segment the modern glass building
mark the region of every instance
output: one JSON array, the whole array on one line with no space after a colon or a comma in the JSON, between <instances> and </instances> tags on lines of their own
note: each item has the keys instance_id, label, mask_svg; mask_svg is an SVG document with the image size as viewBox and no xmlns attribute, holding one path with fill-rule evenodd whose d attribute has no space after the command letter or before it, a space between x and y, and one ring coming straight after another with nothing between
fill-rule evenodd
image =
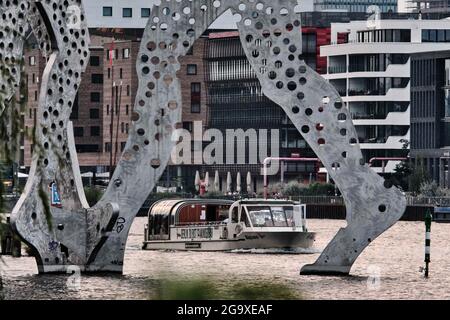
<instances>
[{"instance_id":1,"label":"modern glass building","mask_svg":"<svg viewBox=\"0 0 450 320\"><path fill-rule=\"evenodd\" d=\"M316 11L336 11L359 12L366 12L370 6L378 6L382 12L397 12L397 0L334 0L316 0L314 7Z\"/></svg>"},{"instance_id":2,"label":"modern glass building","mask_svg":"<svg viewBox=\"0 0 450 320\"><path fill-rule=\"evenodd\" d=\"M441 187L450 187L450 173L449 169L450 161L450 51L439 52L428 52L416 54L412 56L411 68L412 72L411 81L411 159L425 168L430 178L437 182Z\"/></svg>"},{"instance_id":3,"label":"modern glass building","mask_svg":"<svg viewBox=\"0 0 450 320\"><path fill-rule=\"evenodd\" d=\"M450 12L450 0L407 0L407 9L412 12L420 12L424 14L434 15L436 18L448 16Z\"/></svg>"}]
</instances>

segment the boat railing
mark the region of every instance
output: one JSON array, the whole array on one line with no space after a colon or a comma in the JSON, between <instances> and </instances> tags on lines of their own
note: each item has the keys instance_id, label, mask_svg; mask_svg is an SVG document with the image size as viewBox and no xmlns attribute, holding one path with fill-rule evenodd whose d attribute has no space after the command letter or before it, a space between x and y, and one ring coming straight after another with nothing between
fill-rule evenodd
<instances>
[{"instance_id":1,"label":"boat railing","mask_svg":"<svg viewBox=\"0 0 450 320\"><path fill-rule=\"evenodd\" d=\"M408 206L424 206L443 207L450 207L450 198L448 197L407 197L407 202Z\"/></svg>"},{"instance_id":2,"label":"boat railing","mask_svg":"<svg viewBox=\"0 0 450 320\"><path fill-rule=\"evenodd\" d=\"M295 196L293 197L289 197L289 199L294 201L298 201L302 204L311 205L345 205L344 199L342 197L326 196ZM450 207L450 197L417 197L409 195L406 198L408 206L421 206L444 207Z\"/></svg>"},{"instance_id":3,"label":"boat railing","mask_svg":"<svg viewBox=\"0 0 450 320\"><path fill-rule=\"evenodd\" d=\"M322 196L293 196L288 198L290 199L288 200L296 201L300 202L300 204L312 205L313 204L320 204L339 205L343 205L344 201L342 197Z\"/></svg>"}]
</instances>

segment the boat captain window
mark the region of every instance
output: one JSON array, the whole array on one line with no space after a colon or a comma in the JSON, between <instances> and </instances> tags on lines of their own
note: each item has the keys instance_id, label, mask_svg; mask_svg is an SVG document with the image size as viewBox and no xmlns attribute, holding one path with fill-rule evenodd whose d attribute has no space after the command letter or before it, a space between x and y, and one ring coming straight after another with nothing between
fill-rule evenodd
<instances>
[{"instance_id":1,"label":"boat captain window","mask_svg":"<svg viewBox=\"0 0 450 320\"><path fill-rule=\"evenodd\" d=\"M275 207L277 206L269 207L257 207L259 206L251 207L247 207L247 208L250 219L252 223L253 227L294 227L293 211L293 207Z\"/></svg>"},{"instance_id":2,"label":"boat captain window","mask_svg":"<svg viewBox=\"0 0 450 320\"><path fill-rule=\"evenodd\" d=\"M247 207L248 209L249 215L253 225L253 227L273 227L274 225L269 207Z\"/></svg>"},{"instance_id":3,"label":"boat captain window","mask_svg":"<svg viewBox=\"0 0 450 320\"><path fill-rule=\"evenodd\" d=\"M286 216L283 207L272 207L271 209L273 220L274 226L277 227L286 227L287 225Z\"/></svg>"}]
</instances>

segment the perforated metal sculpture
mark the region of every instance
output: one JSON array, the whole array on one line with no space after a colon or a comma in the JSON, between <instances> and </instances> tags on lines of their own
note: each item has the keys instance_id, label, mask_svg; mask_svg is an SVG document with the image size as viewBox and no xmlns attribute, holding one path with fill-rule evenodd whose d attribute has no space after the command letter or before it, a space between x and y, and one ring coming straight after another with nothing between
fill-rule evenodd
<instances>
[{"instance_id":1,"label":"perforated metal sculpture","mask_svg":"<svg viewBox=\"0 0 450 320\"><path fill-rule=\"evenodd\" d=\"M390 186L364 163L350 115L335 89L305 64L301 57L301 23L294 11L297 1L293 0L223 0L162 0L160 6L155 6L144 33L137 64L139 86L133 116L133 126L124 152L105 195L97 205L89 210L85 202L69 122L70 106L87 57L87 32L83 18L81 30L73 33L62 18L66 5L70 3L81 7L79 1L47 0L39 4L49 33L54 36L54 45L45 74L40 104L41 117L38 127L39 141L43 142L43 156L36 160L24 195L13 213L14 223L18 232L36 251L41 272L64 271L68 265L77 265L86 271L122 271L126 241L133 219L164 170L175 143L171 138L174 130L181 127L181 88L176 74L180 67L179 58L185 55L193 44L218 17L229 9L241 18L238 27L245 52L261 83L265 95L281 106L320 158L344 196L347 207L347 227L340 230L315 263L303 268L302 273L348 274L352 265L368 244L394 224L404 212L405 200L400 191ZM49 229L41 199L47 188L55 182L61 197L61 208L50 207L54 229Z\"/></svg>"}]
</instances>

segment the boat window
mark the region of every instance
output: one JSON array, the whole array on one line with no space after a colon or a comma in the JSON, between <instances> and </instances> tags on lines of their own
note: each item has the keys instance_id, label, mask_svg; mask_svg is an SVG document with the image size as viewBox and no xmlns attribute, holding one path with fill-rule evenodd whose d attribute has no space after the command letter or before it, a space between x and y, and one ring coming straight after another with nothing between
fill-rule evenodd
<instances>
[{"instance_id":1,"label":"boat window","mask_svg":"<svg viewBox=\"0 0 450 320\"><path fill-rule=\"evenodd\" d=\"M240 222L244 222L246 227L251 227L248 217L248 216L245 210L242 210L240 220Z\"/></svg>"},{"instance_id":2,"label":"boat window","mask_svg":"<svg viewBox=\"0 0 450 320\"><path fill-rule=\"evenodd\" d=\"M272 216L273 218L273 222L275 227L284 227L288 226L287 223L285 212L283 207L271 207Z\"/></svg>"},{"instance_id":3,"label":"boat window","mask_svg":"<svg viewBox=\"0 0 450 320\"><path fill-rule=\"evenodd\" d=\"M284 207L284 210L286 217L288 227L293 227L295 226L294 217L294 212L293 207Z\"/></svg>"},{"instance_id":4,"label":"boat window","mask_svg":"<svg viewBox=\"0 0 450 320\"><path fill-rule=\"evenodd\" d=\"M149 239L158 240L164 240L168 239L169 235L169 216L167 215L161 215L157 214L155 215L151 215L149 218Z\"/></svg>"},{"instance_id":5,"label":"boat window","mask_svg":"<svg viewBox=\"0 0 450 320\"><path fill-rule=\"evenodd\" d=\"M294 227L293 207L289 206L281 207L276 206L270 207L251 207L247 207L250 219L254 227Z\"/></svg>"},{"instance_id":6,"label":"boat window","mask_svg":"<svg viewBox=\"0 0 450 320\"><path fill-rule=\"evenodd\" d=\"M254 227L273 227L274 225L271 214L270 208L268 207L248 207L248 210L250 218Z\"/></svg>"},{"instance_id":7,"label":"boat window","mask_svg":"<svg viewBox=\"0 0 450 320\"><path fill-rule=\"evenodd\" d=\"M232 221L230 222L234 223L238 223L238 208L237 206L233 208L232 213Z\"/></svg>"},{"instance_id":8,"label":"boat window","mask_svg":"<svg viewBox=\"0 0 450 320\"><path fill-rule=\"evenodd\" d=\"M218 210L219 211L218 215L219 217L219 221L223 221L229 218L229 206L220 206Z\"/></svg>"}]
</instances>

